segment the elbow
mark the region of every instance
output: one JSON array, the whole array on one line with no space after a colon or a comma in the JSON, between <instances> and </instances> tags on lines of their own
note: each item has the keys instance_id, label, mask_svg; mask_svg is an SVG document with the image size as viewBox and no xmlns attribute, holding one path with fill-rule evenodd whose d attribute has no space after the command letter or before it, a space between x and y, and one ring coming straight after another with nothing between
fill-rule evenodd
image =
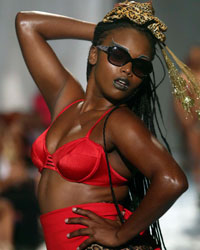
<instances>
[{"instance_id":1,"label":"elbow","mask_svg":"<svg viewBox=\"0 0 200 250\"><path fill-rule=\"evenodd\" d=\"M180 196L187 190L189 185L188 186L188 182L186 176L183 174L180 175L182 176L171 177L173 176L166 176L164 177L166 182L167 182L169 192L174 196L178 198Z\"/></svg>"},{"instance_id":2,"label":"elbow","mask_svg":"<svg viewBox=\"0 0 200 250\"><path fill-rule=\"evenodd\" d=\"M24 12L18 12L15 19L15 23L17 27L21 25L23 23L24 19Z\"/></svg>"},{"instance_id":3,"label":"elbow","mask_svg":"<svg viewBox=\"0 0 200 250\"><path fill-rule=\"evenodd\" d=\"M180 195L184 193L188 188L189 187L187 179L185 178L186 179L178 180L177 181L176 188L176 192Z\"/></svg>"},{"instance_id":4,"label":"elbow","mask_svg":"<svg viewBox=\"0 0 200 250\"><path fill-rule=\"evenodd\" d=\"M31 21L29 17L30 12L29 12L22 11L18 12L15 19L15 23L16 29L17 31L21 30L25 30L23 29L27 30L27 28L30 28L31 26Z\"/></svg>"}]
</instances>

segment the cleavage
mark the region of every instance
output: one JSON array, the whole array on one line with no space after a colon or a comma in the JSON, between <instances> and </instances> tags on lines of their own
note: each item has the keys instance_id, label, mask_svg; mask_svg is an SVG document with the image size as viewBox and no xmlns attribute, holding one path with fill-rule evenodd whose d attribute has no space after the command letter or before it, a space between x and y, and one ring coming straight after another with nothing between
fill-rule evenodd
<instances>
[{"instance_id":1,"label":"cleavage","mask_svg":"<svg viewBox=\"0 0 200 250\"><path fill-rule=\"evenodd\" d=\"M67 118L64 124L63 119L58 119L61 117L58 117L58 118L52 125L47 132L46 137L46 146L49 153L52 154L54 153L61 147L65 144L69 142L79 138L79 137L83 137L80 123L74 122L72 118L71 121L68 119Z\"/></svg>"},{"instance_id":2,"label":"cleavage","mask_svg":"<svg viewBox=\"0 0 200 250\"><path fill-rule=\"evenodd\" d=\"M88 132L98 119L101 116L95 112L95 113L89 115L89 113L85 114L83 114L77 118L76 118L74 114L72 116L72 112L68 112L68 110L64 112L55 120L47 131L45 140L46 146L47 149L50 154L54 154L58 149L69 142L82 138L86 136Z\"/></svg>"}]
</instances>

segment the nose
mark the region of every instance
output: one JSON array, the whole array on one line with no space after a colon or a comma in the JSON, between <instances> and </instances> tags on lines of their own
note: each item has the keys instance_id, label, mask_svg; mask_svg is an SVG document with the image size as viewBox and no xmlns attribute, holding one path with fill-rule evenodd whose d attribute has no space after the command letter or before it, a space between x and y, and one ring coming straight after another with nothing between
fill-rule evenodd
<instances>
[{"instance_id":1,"label":"nose","mask_svg":"<svg viewBox=\"0 0 200 250\"><path fill-rule=\"evenodd\" d=\"M132 76L133 75L132 68L132 62L128 62L128 63L122 66L121 67L121 72L125 73L129 76Z\"/></svg>"}]
</instances>

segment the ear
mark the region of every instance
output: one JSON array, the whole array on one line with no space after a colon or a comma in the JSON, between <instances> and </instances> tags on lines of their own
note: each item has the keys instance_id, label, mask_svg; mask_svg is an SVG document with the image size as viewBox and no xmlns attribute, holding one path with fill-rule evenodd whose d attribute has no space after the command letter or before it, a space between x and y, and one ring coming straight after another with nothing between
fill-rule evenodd
<instances>
[{"instance_id":1,"label":"ear","mask_svg":"<svg viewBox=\"0 0 200 250\"><path fill-rule=\"evenodd\" d=\"M91 46L89 53L89 55L88 60L90 64L95 65L97 61L97 48L95 46Z\"/></svg>"}]
</instances>

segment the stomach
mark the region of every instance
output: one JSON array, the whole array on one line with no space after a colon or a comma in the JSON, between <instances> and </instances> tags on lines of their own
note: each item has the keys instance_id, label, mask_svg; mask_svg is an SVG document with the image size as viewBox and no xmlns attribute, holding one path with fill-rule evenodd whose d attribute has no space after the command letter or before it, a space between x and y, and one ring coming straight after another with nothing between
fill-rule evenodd
<instances>
[{"instance_id":1,"label":"stomach","mask_svg":"<svg viewBox=\"0 0 200 250\"><path fill-rule=\"evenodd\" d=\"M57 172L49 169L44 169L42 172L38 187L38 198L40 209L42 214L50 212L54 210L72 206L80 204L92 203L101 202L113 202L110 186L106 187L102 186L96 186L80 183L72 182L68 181L60 176ZM127 197L128 193L128 188L126 184L122 186L114 187L115 194L118 201L123 201Z\"/></svg>"}]
</instances>

